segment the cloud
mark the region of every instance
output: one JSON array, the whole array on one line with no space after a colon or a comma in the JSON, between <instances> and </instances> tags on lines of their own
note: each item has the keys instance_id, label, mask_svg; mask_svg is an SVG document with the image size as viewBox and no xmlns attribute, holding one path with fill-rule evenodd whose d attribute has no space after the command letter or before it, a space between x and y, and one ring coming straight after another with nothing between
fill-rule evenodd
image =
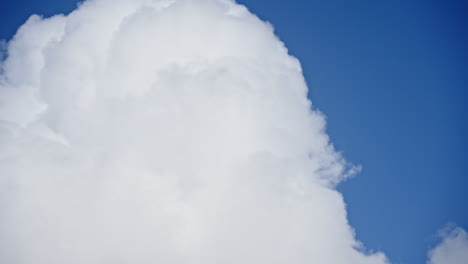
<instances>
[{"instance_id":1,"label":"cloud","mask_svg":"<svg viewBox=\"0 0 468 264\"><path fill-rule=\"evenodd\" d=\"M253 263L360 263L388 263L383 253L366 253L347 221L345 204L341 195L333 187L357 169L350 165L334 150L325 131L325 121L322 113L312 110L299 61L288 54L284 44L275 36L271 25L260 20L243 6L224 0L88 0L70 14L44 18L32 15L8 43L6 59L2 62L0 80L0 241L0 262L25 264L92 263Z\"/></svg>"},{"instance_id":2,"label":"cloud","mask_svg":"<svg viewBox=\"0 0 468 264\"><path fill-rule=\"evenodd\" d=\"M463 264L468 263L468 235L465 230L458 227L450 227L443 229L440 233L442 240L435 248L430 251L428 255L429 257L428 264Z\"/></svg>"}]
</instances>

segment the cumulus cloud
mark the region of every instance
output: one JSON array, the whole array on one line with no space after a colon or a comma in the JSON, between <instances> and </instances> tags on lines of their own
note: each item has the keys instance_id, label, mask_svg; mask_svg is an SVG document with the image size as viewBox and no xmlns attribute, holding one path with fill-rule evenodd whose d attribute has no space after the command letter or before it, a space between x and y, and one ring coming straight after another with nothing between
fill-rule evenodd
<instances>
[{"instance_id":1,"label":"cumulus cloud","mask_svg":"<svg viewBox=\"0 0 468 264\"><path fill-rule=\"evenodd\" d=\"M443 229L440 233L442 240L436 247L429 252L429 257L428 264L464 264L468 263L468 235L465 230L458 227L450 227Z\"/></svg>"},{"instance_id":2,"label":"cumulus cloud","mask_svg":"<svg viewBox=\"0 0 468 264\"><path fill-rule=\"evenodd\" d=\"M245 263L320 263L373 264L388 263L383 253L365 253L347 221L345 204L341 195L333 187L355 170L334 150L325 131L325 118L311 107L299 61L289 55L284 45L275 35L271 25L260 20L243 6L227 0L87 0L70 14L44 18L32 15L7 45L7 57L1 64L0 88L0 262L25 264L92 263Z\"/></svg>"}]
</instances>

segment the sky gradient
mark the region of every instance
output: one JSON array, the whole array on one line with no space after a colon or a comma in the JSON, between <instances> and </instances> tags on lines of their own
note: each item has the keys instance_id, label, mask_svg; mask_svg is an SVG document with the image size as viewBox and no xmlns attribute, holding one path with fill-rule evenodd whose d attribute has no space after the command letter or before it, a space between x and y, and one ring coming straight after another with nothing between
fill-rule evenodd
<instances>
[{"instance_id":1,"label":"sky gradient","mask_svg":"<svg viewBox=\"0 0 468 264\"><path fill-rule=\"evenodd\" d=\"M301 60L313 104L327 116L328 131L334 144L350 161L363 166L362 173L339 186L347 202L350 222L357 232L357 237L370 248L381 249L396 263L424 263L427 250L436 240L434 231L449 222L468 228L467 156L466 93L468 81L468 36L466 32L467 21L464 15L467 10L467 2L459 1L294 1L286 5L281 1L262 2L242 0L254 13L274 24L277 33L287 45L291 53Z\"/></svg>"}]
</instances>

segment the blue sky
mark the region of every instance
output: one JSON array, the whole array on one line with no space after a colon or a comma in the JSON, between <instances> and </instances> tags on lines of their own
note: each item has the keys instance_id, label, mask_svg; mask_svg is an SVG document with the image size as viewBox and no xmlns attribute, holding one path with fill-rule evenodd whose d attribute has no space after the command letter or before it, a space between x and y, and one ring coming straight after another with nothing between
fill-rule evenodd
<instances>
[{"instance_id":1,"label":"blue sky","mask_svg":"<svg viewBox=\"0 0 468 264\"><path fill-rule=\"evenodd\" d=\"M368 248L384 251L393 263L424 263L428 249L436 243L435 233L447 223L453 223L468 229L467 157L466 92L468 79L468 41L466 13L468 4L462 1L369 1L305 1L301 0L281 1L239 0L262 19L270 21L275 27L277 34L286 44L292 54L301 60L314 106L328 116L328 132L337 149L342 150L347 160L363 166L363 171L353 179L349 180L338 187L343 193L348 206L349 219L359 238ZM48 15L72 11L78 1L52 0L35 1L31 0L3 0L0 12L0 39L9 39L31 13Z\"/></svg>"}]
</instances>

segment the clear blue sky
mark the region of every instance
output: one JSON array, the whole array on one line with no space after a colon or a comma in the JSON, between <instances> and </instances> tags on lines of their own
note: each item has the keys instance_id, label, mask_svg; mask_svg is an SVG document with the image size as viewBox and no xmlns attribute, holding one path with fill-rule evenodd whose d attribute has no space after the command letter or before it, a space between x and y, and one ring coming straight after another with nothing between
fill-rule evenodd
<instances>
[{"instance_id":1,"label":"clear blue sky","mask_svg":"<svg viewBox=\"0 0 468 264\"><path fill-rule=\"evenodd\" d=\"M259 16L275 25L277 33L289 48L290 52L301 60L314 105L328 116L328 131L334 144L352 162L364 166L361 174L339 186L347 202L350 222L356 230L358 238L369 248L384 251L394 263L424 263L428 249L436 243L435 232L449 222L468 228L468 165L466 104L468 83L468 1L409 0L405 1L383 0L340 1L336 0L319 1L311 0L238 0ZM48 15L72 11L76 5L76 0L3 0L0 7L0 39L9 39L31 13Z\"/></svg>"}]
</instances>

